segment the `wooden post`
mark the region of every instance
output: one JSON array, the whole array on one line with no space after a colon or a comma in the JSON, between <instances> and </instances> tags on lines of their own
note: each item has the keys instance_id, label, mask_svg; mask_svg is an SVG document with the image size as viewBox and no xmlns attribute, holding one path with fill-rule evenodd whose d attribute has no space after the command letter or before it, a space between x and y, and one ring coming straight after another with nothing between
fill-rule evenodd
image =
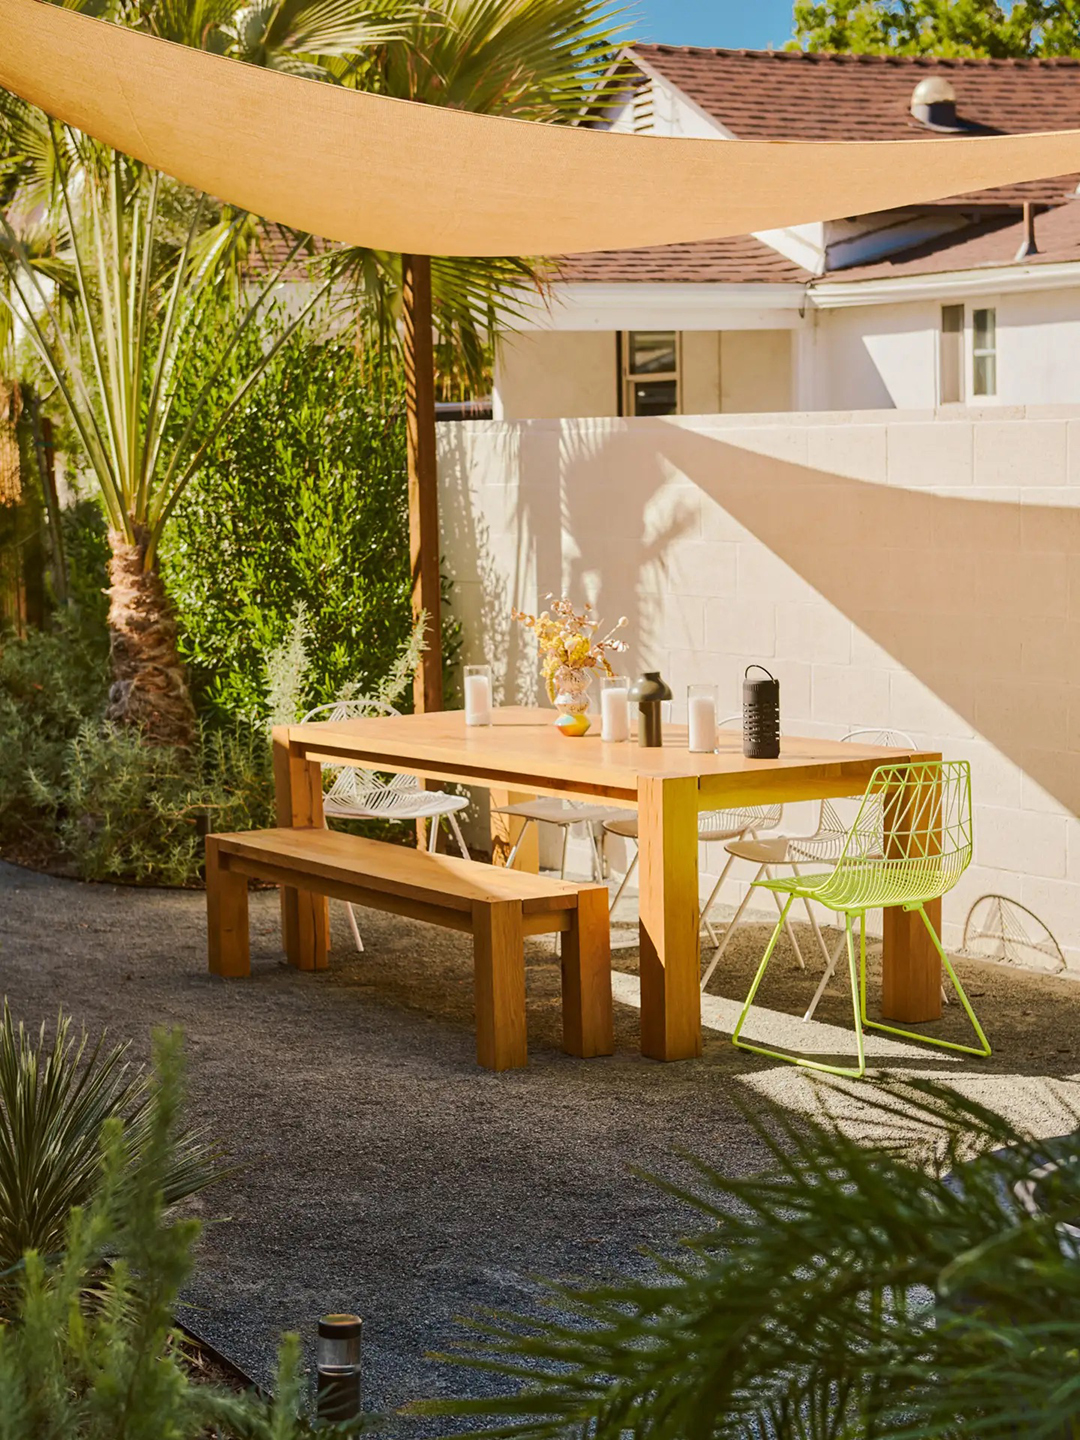
<instances>
[{"instance_id":1,"label":"wooden post","mask_svg":"<svg viewBox=\"0 0 1080 1440\"><path fill-rule=\"evenodd\" d=\"M432 321L431 261L428 256L402 255L407 432L408 493L413 618L423 611L428 612L427 650L423 653L414 683L414 703L417 713L443 709L442 679L440 545L437 478Z\"/></svg>"}]
</instances>

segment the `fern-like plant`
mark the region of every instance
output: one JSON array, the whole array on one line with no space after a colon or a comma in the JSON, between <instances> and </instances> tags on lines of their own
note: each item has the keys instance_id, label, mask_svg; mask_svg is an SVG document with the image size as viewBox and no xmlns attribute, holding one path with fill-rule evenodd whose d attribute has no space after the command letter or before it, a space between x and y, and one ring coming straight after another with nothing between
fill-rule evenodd
<instances>
[{"instance_id":1,"label":"fern-like plant","mask_svg":"<svg viewBox=\"0 0 1080 1440\"><path fill-rule=\"evenodd\" d=\"M888 1079L866 1101L886 1138L870 1146L848 1136L839 1120L776 1109L749 1117L772 1162L765 1174L736 1179L700 1163L695 1186L665 1188L696 1210L703 1228L679 1258L658 1266L651 1278L590 1287L553 1286L556 1317L499 1317L477 1326L477 1337L457 1359L504 1388L502 1396L420 1406L429 1412L491 1417L481 1434L535 1440L586 1436L593 1440L1070 1440L1080 1435L1080 1248L1063 1227L1080 1217L1080 1138L1075 1133L1048 1144L942 1084ZM1021 1199L1031 1178L1041 1170L1040 1206L1030 1211Z\"/></svg>"}]
</instances>

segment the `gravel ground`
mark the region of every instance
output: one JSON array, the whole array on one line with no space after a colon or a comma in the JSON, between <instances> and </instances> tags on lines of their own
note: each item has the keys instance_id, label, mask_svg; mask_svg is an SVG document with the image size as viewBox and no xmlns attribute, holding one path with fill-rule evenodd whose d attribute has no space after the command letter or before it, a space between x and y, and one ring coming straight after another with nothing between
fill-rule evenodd
<instances>
[{"instance_id":1,"label":"gravel ground","mask_svg":"<svg viewBox=\"0 0 1080 1440\"><path fill-rule=\"evenodd\" d=\"M529 1069L493 1076L474 1065L469 940L392 917L361 913L367 953L356 955L336 904L331 970L318 976L294 973L280 961L277 893L262 891L251 896L253 974L249 981L215 981L206 972L202 894L79 884L0 864L0 968L13 1012L28 1021L51 1020L61 1004L94 1033L104 1026L146 1056L154 1026L181 1025L187 1037L191 1118L222 1139L244 1169L203 1201L208 1220L184 1319L262 1382L271 1374L277 1334L291 1328L309 1336L320 1312L347 1308L365 1316L365 1384L368 1403L385 1411L418 1397L475 1390L484 1381L428 1357L460 1337L458 1318L485 1306L531 1309L539 1302L538 1276L605 1276L643 1266L642 1249L664 1249L693 1224L685 1209L634 1173L638 1169L678 1178L680 1151L692 1151L727 1172L750 1172L763 1158L736 1102L747 1088L792 1106L813 1106L816 1088L804 1072L737 1053L727 1040L733 998L745 992L767 930L751 924L740 934L711 987L703 1059L663 1067L637 1055L636 951L617 950L617 1053L608 1059L580 1062L558 1051L558 979L549 940L529 942ZM1072 1128L1067 1115L1080 1078L1080 988L1075 981L968 964L962 971L996 1051L992 1061L958 1060L879 1040L874 1063L943 1076L1048 1136ZM761 998L770 1009L797 1016L816 984L782 953ZM834 984L819 1009L820 1026L796 1028L826 1053L841 1050L851 1013L845 991ZM842 1099L853 1129L868 1124L864 1085ZM951 1006L940 1034L962 1031L959 1007Z\"/></svg>"}]
</instances>

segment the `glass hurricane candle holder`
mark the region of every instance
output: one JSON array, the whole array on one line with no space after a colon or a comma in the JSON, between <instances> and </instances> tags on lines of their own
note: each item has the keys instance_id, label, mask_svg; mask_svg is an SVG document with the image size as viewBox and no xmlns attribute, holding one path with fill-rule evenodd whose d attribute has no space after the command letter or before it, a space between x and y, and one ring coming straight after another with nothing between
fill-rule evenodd
<instances>
[{"instance_id":1,"label":"glass hurricane candle holder","mask_svg":"<svg viewBox=\"0 0 1080 1440\"><path fill-rule=\"evenodd\" d=\"M688 687L688 749L694 753L711 753L715 751L717 742L717 690L714 684L693 684Z\"/></svg>"},{"instance_id":2,"label":"glass hurricane candle holder","mask_svg":"<svg viewBox=\"0 0 1080 1440\"><path fill-rule=\"evenodd\" d=\"M467 726L490 726L492 722L492 697L491 666L484 665L465 665L464 670L464 686L465 722Z\"/></svg>"},{"instance_id":3,"label":"glass hurricane candle holder","mask_svg":"<svg viewBox=\"0 0 1080 1440\"><path fill-rule=\"evenodd\" d=\"M602 678L601 701L601 740L605 742L623 742L629 740L629 681L624 677L616 676Z\"/></svg>"}]
</instances>

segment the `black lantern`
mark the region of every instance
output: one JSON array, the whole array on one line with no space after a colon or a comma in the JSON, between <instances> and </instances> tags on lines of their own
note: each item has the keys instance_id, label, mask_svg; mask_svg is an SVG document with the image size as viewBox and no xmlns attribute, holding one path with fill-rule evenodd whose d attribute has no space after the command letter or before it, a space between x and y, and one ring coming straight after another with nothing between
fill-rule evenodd
<instances>
[{"instance_id":1,"label":"black lantern","mask_svg":"<svg viewBox=\"0 0 1080 1440\"><path fill-rule=\"evenodd\" d=\"M658 672L645 672L630 689L628 699L637 703L639 710L639 746L653 748L662 746L662 723L661 702L672 700L672 691Z\"/></svg>"},{"instance_id":2,"label":"black lantern","mask_svg":"<svg viewBox=\"0 0 1080 1440\"><path fill-rule=\"evenodd\" d=\"M743 691L743 755L749 758L774 759L780 755L780 716L779 681L760 665L750 665L744 674ZM760 670L766 678L749 679L751 670Z\"/></svg>"},{"instance_id":3,"label":"black lantern","mask_svg":"<svg viewBox=\"0 0 1080 1440\"><path fill-rule=\"evenodd\" d=\"M318 1322L316 1411L320 1421L335 1422L353 1419L361 1414L361 1350L362 1322L359 1316L348 1314L333 1314L322 1317Z\"/></svg>"}]
</instances>

